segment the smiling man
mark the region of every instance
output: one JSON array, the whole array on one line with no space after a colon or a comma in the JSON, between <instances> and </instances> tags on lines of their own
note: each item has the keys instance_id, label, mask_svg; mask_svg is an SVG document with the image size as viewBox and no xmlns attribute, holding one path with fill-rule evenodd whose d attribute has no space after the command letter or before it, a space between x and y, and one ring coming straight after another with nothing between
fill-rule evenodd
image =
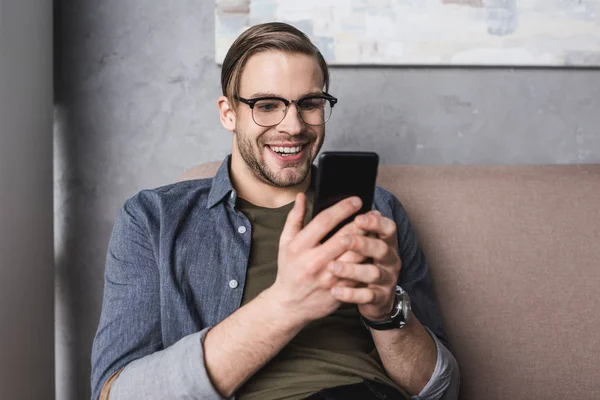
<instances>
[{"instance_id":1,"label":"smiling man","mask_svg":"<svg viewBox=\"0 0 600 400\"><path fill-rule=\"evenodd\" d=\"M426 262L402 204L389 192L377 187L373 211L354 220L321 245L320 240L339 223L360 208L360 199L349 198L322 212L311 222L313 162L323 143L326 124L338 99L329 94L329 68L318 50L303 33L286 24L273 23L254 26L243 33L230 48L222 68L223 95L218 101L221 123L233 136L232 154L225 159L215 178L182 182L137 194L126 202L118 216L108 250L103 308L92 354L92 399L217 399L234 397L242 400L309 399L456 399L460 372L445 337Z\"/></svg>"}]
</instances>

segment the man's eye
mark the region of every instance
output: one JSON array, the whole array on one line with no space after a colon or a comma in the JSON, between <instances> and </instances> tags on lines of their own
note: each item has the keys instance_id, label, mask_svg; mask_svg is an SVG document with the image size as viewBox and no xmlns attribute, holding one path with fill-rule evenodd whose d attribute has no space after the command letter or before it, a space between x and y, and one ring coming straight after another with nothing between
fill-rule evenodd
<instances>
[{"instance_id":1,"label":"man's eye","mask_svg":"<svg viewBox=\"0 0 600 400\"><path fill-rule=\"evenodd\" d=\"M313 100L308 100L301 102L300 107L301 109L306 110L313 110L318 109L323 107L324 101L325 100L317 99L311 99Z\"/></svg>"},{"instance_id":2,"label":"man's eye","mask_svg":"<svg viewBox=\"0 0 600 400\"><path fill-rule=\"evenodd\" d=\"M255 108L262 112L269 112L277 110L279 108L279 104L276 102L261 102L256 104Z\"/></svg>"}]
</instances>

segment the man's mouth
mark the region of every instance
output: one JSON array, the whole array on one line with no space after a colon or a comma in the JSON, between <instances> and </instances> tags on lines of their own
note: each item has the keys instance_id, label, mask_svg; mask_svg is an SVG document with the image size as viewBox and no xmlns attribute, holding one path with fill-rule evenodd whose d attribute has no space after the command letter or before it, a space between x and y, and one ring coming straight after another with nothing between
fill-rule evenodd
<instances>
[{"instance_id":1,"label":"man's mouth","mask_svg":"<svg viewBox=\"0 0 600 400\"><path fill-rule=\"evenodd\" d=\"M270 149L274 152L283 157L290 156L298 155L302 150L304 146L305 145L300 145L298 146L292 146L294 147L286 146L269 146Z\"/></svg>"}]
</instances>

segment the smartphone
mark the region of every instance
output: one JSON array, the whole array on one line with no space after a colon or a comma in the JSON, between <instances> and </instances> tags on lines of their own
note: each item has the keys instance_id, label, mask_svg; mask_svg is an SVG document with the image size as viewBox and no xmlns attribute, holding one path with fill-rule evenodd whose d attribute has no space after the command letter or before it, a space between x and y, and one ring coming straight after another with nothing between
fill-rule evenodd
<instances>
[{"instance_id":1,"label":"smartphone","mask_svg":"<svg viewBox=\"0 0 600 400\"><path fill-rule=\"evenodd\" d=\"M362 206L360 210L342 222L322 239L321 243L325 242L345 225L353 220L357 215L366 213L372 210L379 162L379 157L377 153L369 152L330 151L321 153L318 159L318 167L315 179L313 209L312 218L325 209L348 197L356 196L362 199Z\"/></svg>"}]
</instances>

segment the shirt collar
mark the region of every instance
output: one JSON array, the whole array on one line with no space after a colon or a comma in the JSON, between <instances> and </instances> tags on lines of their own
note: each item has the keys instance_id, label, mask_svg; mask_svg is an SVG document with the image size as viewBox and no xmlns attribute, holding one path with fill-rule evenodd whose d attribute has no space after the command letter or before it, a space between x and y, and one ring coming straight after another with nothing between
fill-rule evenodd
<instances>
[{"instance_id":1,"label":"shirt collar","mask_svg":"<svg viewBox=\"0 0 600 400\"><path fill-rule=\"evenodd\" d=\"M231 182L230 175L230 169L231 155L228 155L224 160L218 170L213 180L213 183L208 197L207 208L211 208L222 201L227 195L235 204L236 197L236 193ZM317 168L314 164L311 167L311 178L310 189L314 191L314 185L316 180Z\"/></svg>"},{"instance_id":2,"label":"shirt collar","mask_svg":"<svg viewBox=\"0 0 600 400\"><path fill-rule=\"evenodd\" d=\"M235 191L231 182L230 175L230 167L231 155L228 155L224 160L218 170L213 180L213 183L208 197L207 208L211 208L223 200L227 195L235 201Z\"/></svg>"}]
</instances>

